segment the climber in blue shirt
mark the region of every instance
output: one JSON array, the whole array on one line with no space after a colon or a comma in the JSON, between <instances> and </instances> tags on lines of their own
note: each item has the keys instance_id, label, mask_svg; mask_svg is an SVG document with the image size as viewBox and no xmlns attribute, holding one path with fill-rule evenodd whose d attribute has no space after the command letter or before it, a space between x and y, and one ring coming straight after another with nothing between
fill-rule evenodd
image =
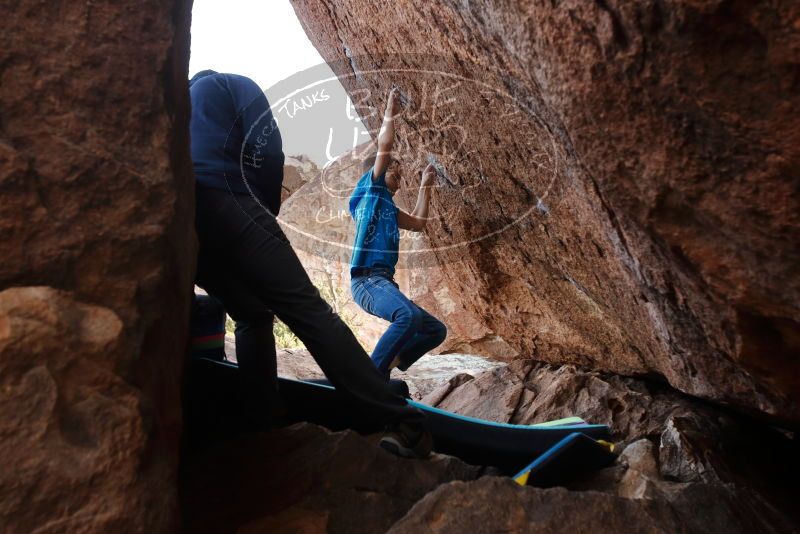
<instances>
[{"instance_id":1,"label":"climber in blue shirt","mask_svg":"<svg viewBox=\"0 0 800 534\"><path fill-rule=\"evenodd\" d=\"M398 190L401 176L399 162L392 157L394 138L394 122L401 110L397 90L393 89L390 93L377 143L378 151L365 159L363 166L364 173L350 197L349 208L356 225L356 229L351 262L351 290L355 301L366 311L391 323L377 344L371 356L379 371L388 377L395 366L404 372L423 355L443 342L448 331L443 323L403 295L393 278L399 250L399 228L422 232L426 226L431 191L436 172L431 164L423 171L416 205L412 213L406 213L395 205L393 197Z\"/></svg>"}]
</instances>

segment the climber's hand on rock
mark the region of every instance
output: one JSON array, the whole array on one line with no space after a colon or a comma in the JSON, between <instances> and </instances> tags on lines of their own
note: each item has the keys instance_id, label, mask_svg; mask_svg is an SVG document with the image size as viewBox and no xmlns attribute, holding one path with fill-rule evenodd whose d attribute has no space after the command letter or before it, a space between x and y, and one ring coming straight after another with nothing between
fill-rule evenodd
<instances>
[{"instance_id":1,"label":"climber's hand on rock","mask_svg":"<svg viewBox=\"0 0 800 534\"><path fill-rule=\"evenodd\" d=\"M395 87L390 90L388 99L387 103L386 116L394 118L402 109L400 96L398 88Z\"/></svg>"},{"instance_id":2,"label":"climber's hand on rock","mask_svg":"<svg viewBox=\"0 0 800 534\"><path fill-rule=\"evenodd\" d=\"M421 187L428 187L433 185L437 174L435 167L431 164L428 164L422 172Z\"/></svg>"}]
</instances>

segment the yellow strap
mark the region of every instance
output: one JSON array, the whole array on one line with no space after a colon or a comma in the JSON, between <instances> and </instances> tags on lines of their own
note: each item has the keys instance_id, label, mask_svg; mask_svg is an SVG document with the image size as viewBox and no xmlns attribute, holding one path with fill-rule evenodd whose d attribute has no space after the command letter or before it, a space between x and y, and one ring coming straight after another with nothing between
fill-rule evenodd
<instances>
[{"instance_id":1,"label":"yellow strap","mask_svg":"<svg viewBox=\"0 0 800 534\"><path fill-rule=\"evenodd\" d=\"M523 486L527 485L527 483L530 471L526 471L514 479L515 483L516 481L519 485Z\"/></svg>"},{"instance_id":2,"label":"yellow strap","mask_svg":"<svg viewBox=\"0 0 800 534\"><path fill-rule=\"evenodd\" d=\"M611 452L613 453L615 449L615 444L613 443L608 442L604 440L596 440L597 443L605 447Z\"/></svg>"}]
</instances>

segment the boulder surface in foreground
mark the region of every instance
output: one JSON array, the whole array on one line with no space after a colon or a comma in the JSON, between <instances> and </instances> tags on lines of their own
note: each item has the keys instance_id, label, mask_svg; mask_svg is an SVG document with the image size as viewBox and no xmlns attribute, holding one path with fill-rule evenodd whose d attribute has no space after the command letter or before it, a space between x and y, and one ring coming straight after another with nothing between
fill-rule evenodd
<instances>
[{"instance_id":1,"label":"boulder surface in foreground","mask_svg":"<svg viewBox=\"0 0 800 534\"><path fill-rule=\"evenodd\" d=\"M166 532L177 528L176 474L180 431L180 388L195 258L193 182L188 151L187 67L189 52L189 13L186 1L61 2L52 4L24 0L0 3L0 18L8 25L0 35L0 251L0 422L3 465L0 476L0 530L7 532Z\"/></svg>"}]
</instances>

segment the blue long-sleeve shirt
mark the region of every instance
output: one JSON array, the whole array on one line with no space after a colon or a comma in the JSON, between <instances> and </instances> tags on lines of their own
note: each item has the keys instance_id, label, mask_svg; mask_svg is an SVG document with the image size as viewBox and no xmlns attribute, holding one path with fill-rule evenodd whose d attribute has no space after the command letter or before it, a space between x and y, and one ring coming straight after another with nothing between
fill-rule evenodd
<instances>
[{"instance_id":1,"label":"blue long-sleeve shirt","mask_svg":"<svg viewBox=\"0 0 800 534\"><path fill-rule=\"evenodd\" d=\"M276 216L279 210L283 177L284 156L281 136L266 97L256 83L246 77L233 74L215 73L203 77L193 82L190 87L192 112L190 125L191 151L197 185L246 194L255 194Z\"/></svg>"}]
</instances>

